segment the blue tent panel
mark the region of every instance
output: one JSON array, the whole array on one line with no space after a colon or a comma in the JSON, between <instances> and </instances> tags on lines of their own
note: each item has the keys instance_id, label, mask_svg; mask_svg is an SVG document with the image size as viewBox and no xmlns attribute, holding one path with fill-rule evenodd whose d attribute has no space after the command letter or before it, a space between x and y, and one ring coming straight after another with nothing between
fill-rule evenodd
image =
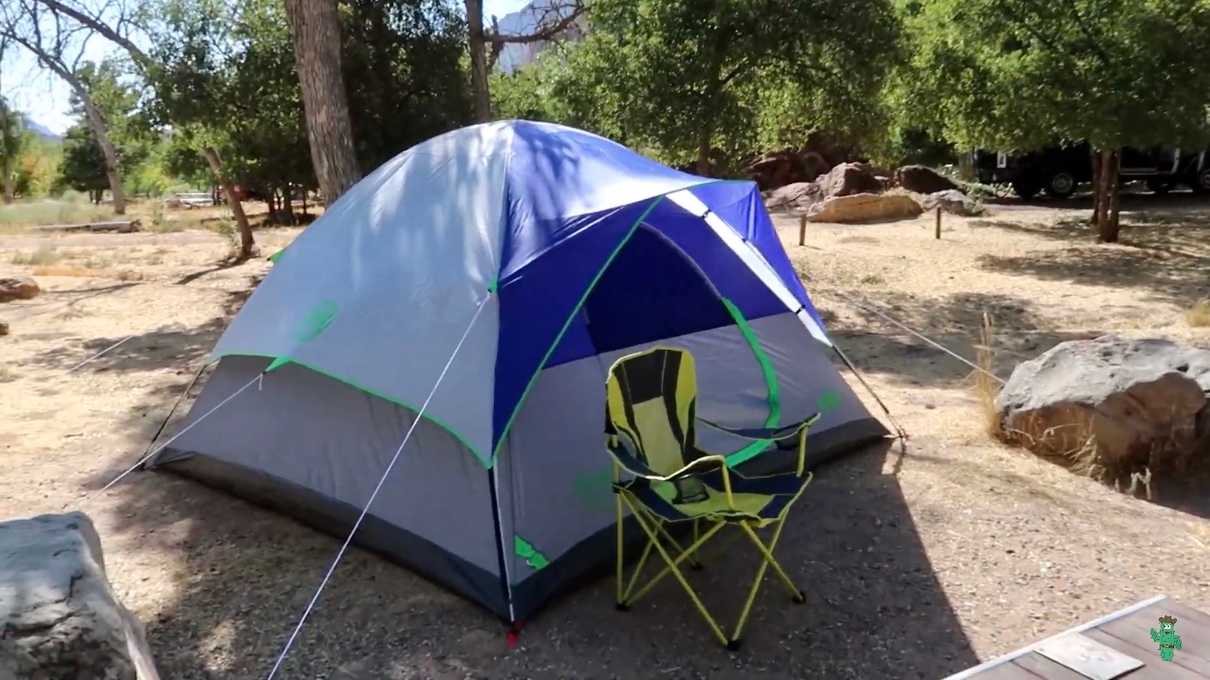
<instances>
[{"instance_id":1,"label":"blue tent panel","mask_svg":"<svg viewBox=\"0 0 1210 680\"><path fill-rule=\"evenodd\" d=\"M568 219L636 203L710 180L672 169L640 155L615 142L589 133L561 126L513 120L510 124L512 134L506 178L507 224L502 244L500 279L508 278L539 255L575 233L583 225Z\"/></svg>"},{"instance_id":2,"label":"blue tent panel","mask_svg":"<svg viewBox=\"0 0 1210 680\"><path fill-rule=\"evenodd\" d=\"M694 186L690 191L756 249L770 265L783 283L820 327L824 327L822 319L813 305L783 247L755 183L749 182L718 182Z\"/></svg>"},{"instance_id":3,"label":"blue tent panel","mask_svg":"<svg viewBox=\"0 0 1210 680\"><path fill-rule=\"evenodd\" d=\"M554 352L562 337L570 327L594 283L659 198L649 201L567 220L572 226L562 231L573 235L547 248L548 256L536 258L526 266L499 282L500 315L495 382L493 406L493 449L497 448L532 382Z\"/></svg>"}]
</instances>

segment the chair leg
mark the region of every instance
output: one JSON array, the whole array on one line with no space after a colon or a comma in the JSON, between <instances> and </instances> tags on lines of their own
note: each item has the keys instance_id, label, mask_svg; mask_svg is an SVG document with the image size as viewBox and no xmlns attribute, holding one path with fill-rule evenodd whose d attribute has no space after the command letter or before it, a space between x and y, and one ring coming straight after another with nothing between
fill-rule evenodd
<instances>
[{"instance_id":1,"label":"chair leg","mask_svg":"<svg viewBox=\"0 0 1210 680\"><path fill-rule=\"evenodd\" d=\"M784 518L777 522L773 535L767 546L761 541L755 531L748 525L742 525L745 532L760 552L762 556L774 570L781 581L788 589L795 602L800 603L806 599L803 593L786 573L783 568L772 554L779 540L784 523Z\"/></svg>"},{"instance_id":2,"label":"chair leg","mask_svg":"<svg viewBox=\"0 0 1210 680\"><path fill-rule=\"evenodd\" d=\"M701 601L697 594L682 574L676 565L687 556L683 553L674 560L668 553L658 538L658 532L647 525L647 520L636 512L635 515L639 525L648 536L651 542L667 564L668 568L686 592L717 638L723 645L729 645L728 640L720 627ZM701 540L689 549L696 549ZM705 538L709 538L714 532L707 533ZM634 511L635 507L628 502ZM645 588L644 592L649 588Z\"/></svg>"},{"instance_id":3,"label":"chair leg","mask_svg":"<svg viewBox=\"0 0 1210 680\"><path fill-rule=\"evenodd\" d=\"M681 552L674 561L674 564L679 565L681 561L687 560L689 555L711 538L722 529L725 524L719 523L704 534L687 549ZM641 590L630 597L628 589L627 602L632 603L637 600L648 592L664 578L671 570L667 566L659 572L640 589ZM644 518L654 525L658 521L648 516Z\"/></svg>"},{"instance_id":4,"label":"chair leg","mask_svg":"<svg viewBox=\"0 0 1210 680\"><path fill-rule=\"evenodd\" d=\"M627 609L623 594L624 570L624 521L623 503L620 491L615 491L616 517L616 595L615 604L617 609L623 611Z\"/></svg>"},{"instance_id":5,"label":"chair leg","mask_svg":"<svg viewBox=\"0 0 1210 680\"><path fill-rule=\"evenodd\" d=\"M806 598L784 571L774 557L772 553L780 537L785 517L778 522L768 547L761 541L748 522L739 522L740 529L745 532L761 553L762 561L758 569L731 639L728 643L728 648L734 650L738 648L742 640L742 632L745 625L767 569L771 565L782 582L793 594L795 602L804 602Z\"/></svg>"},{"instance_id":6,"label":"chair leg","mask_svg":"<svg viewBox=\"0 0 1210 680\"><path fill-rule=\"evenodd\" d=\"M700 569L701 565L694 556L693 552L687 551L679 542L676 538L672 536L660 522L655 522L657 528L660 534L673 546L675 546L678 552L686 555L686 559L692 569ZM696 519L694 523L695 528L694 537L694 543L698 538L696 530Z\"/></svg>"}]
</instances>

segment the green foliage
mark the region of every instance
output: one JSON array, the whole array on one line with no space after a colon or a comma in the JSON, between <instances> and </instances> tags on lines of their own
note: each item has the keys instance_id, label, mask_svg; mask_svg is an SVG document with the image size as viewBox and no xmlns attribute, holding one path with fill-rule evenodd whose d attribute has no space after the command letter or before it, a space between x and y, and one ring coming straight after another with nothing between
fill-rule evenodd
<instances>
[{"instance_id":1,"label":"green foliage","mask_svg":"<svg viewBox=\"0 0 1210 680\"><path fill-rule=\"evenodd\" d=\"M88 89L92 101L103 117L109 138L117 153L119 165L128 185L130 177L148 157L156 143L157 137L150 120L139 106L139 93L129 82L129 75L121 62L106 59L99 64L85 63L78 71L78 75ZM51 188L54 192L69 187L78 191L89 192L96 200L103 191L109 188L103 152L88 121L83 102L73 95L71 99L72 111L77 120L64 137L58 175Z\"/></svg>"},{"instance_id":2,"label":"green foliage","mask_svg":"<svg viewBox=\"0 0 1210 680\"><path fill-rule=\"evenodd\" d=\"M367 173L403 150L440 133L469 124L473 119L467 66L463 58L467 52L465 19L453 8L462 5L444 0L351 0L341 3L343 40L342 63L358 161Z\"/></svg>"},{"instance_id":3,"label":"green foliage","mask_svg":"<svg viewBox=\"0 0 1210 680\"><path fill-rule=\"evenodd\" d=\"M1059 140L1087 140L1097 148L1162 144L1203 144L1207 139L1207 107L1210 102L1210 69L1206 68L1210 45L1210 3L1205 0L1069 0L1053 3L1025 0L900 0L900 6L913 46L913 59L900 70L889 99L905 118L965 148L1032 149Z\"/></svg>"},{"instance_id":4,"label":"green foliage","mask_svg":"<svg viewBox=\"0 0 1210 680\"><path fill-rule=\"evenodd\" d=\"M15 192L20 197L42 197L48 195L55 181L63 154L62 142L42 138L31 134L24 150L17 162Z\"/></svg>"},{"instance_id":5,"label":"green foliage","mask_svg":"<svg viewBox=\"0 0 1210 680\"><path fill-rule=\"evenodd\" d=\"M101 148L91 130L86 124L77 123L66 131L63 146L63 156L59 169L59 175L56 184L59 189L69 187L78 191L93 193L102 191L109 187L105 167L105 161Z\"/></svg>"},{"instance_id":6,"label":"green foliage","mask_svg":"<svg viewBox=\"0 0 1210 680\"><path fill-rule=\"evenodd\" d=\"M898 54L898 24L889 0L854 3L843 0L772 4L753 0L598 0L593 4L591 32L585 40L545 59L516 75L496 78L496 105L502 115L524 114L585 127L645 151L670 164L685 165L711 154L734 160L766 147L800 144L814 131L829 130L843 138L864 139L874 135L885 119L877 101L888 68Z\"/></svg>"},{"instance_id":7,"label":"green foliage","mask_svg":"<svg viewBox=\"0 0 1210 680\"><path fill-rule=\"evenodd\" d=\"M7 181L10 186L15 183L19 160L28 142L29 134L25 129L24 120L21 114L9 106L4 98L0 96L0 191Z\"/></svg>"}]
</instances>

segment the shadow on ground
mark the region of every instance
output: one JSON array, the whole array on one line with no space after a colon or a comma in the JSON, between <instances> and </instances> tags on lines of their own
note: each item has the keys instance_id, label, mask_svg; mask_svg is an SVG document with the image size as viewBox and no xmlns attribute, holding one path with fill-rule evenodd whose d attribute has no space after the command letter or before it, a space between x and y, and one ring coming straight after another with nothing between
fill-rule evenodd
<instances>
[{"instance_id":1,"label":"shadow on ground","mask_svg":"<svg viewBox=\"0 0 1210 680\"><path fill-rule=\"evenodd\" d=\"M957 293L939 298L926 298L885 290L871 296L860 290L829 292L847 303L857 320L829 322L829 333L864 373L887 375L909 385L923 387L959 387L969 378L972 368L893 323L888 317L918 332L969 361L977 360L984 314L990 318L993 330L992 372L1006 380L1019 362L1032 358L1065 340L1095 337L1103 333L1095 329L1072 331L1047 329L1037 313L1035 301L1006 294L980 293Z\"/></svg>"},{"instance_id":2,"label":"shadow on ground","mask_svg":"<svg viewBox=\"0 0 1210 680\"><path fill-rule=\"evenodd\" d=\"M1149 299L1183 305L1210 294L1210 199L1187 195L1165 197L1143 196L1123 196L1121 243L1127 248L1098 246L1094 241L1094 233L1084 217L1064 220L1052 225L1002 219L972 221L971 226L1017 231L1070 242L1070 247L1059 250L1043 250L1012 256L984 255L978 263L987 270L1083 284L1143 289Z\"/></svg>"},{"instance_id":3,"label":"shadow on ground","mask_svg":"<svg viewBox=\"0 0 1210 680\"><path fill-rule=\"evenodd\" d=\"M508 650L503 623L484 610L387 561L356 549L346 556L283 667L281 677L380 678L750 677L937 678L978 662L930 564L895 476L884 472L898 453L881 444L824 466L794 511L777 552L784 566L809 595L807 605L794 605L775 579L768 577L749 623L744 649L734 654L718 646L676 583L667 579L627 614L614 611L612 578L601 578L551 604L523 629L518 649ZM338 546L337 539L314 532L292 520L167 473L141 473L114 490L116 532L169 556L165 569L178 572L175 598L147 624L148 637L164 677L229 679L265 676ZM707 603L722 619L733 622L758 561L746 543L724 540L703 555L707 568L691 575Z\"/></svg>"}]
</instances>

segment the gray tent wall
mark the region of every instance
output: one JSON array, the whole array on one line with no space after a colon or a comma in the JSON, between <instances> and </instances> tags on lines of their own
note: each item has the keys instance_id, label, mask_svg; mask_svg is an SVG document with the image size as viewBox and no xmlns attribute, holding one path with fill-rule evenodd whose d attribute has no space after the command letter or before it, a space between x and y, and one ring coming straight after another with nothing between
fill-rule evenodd
<instances>
[{"instance_id":1,"label":"gray tent wall","mask_svg":"<svg viewBox=\"0 0 1210 680\"><path fill-rule=\"evenodd\" d=\"M700 388L698 414L730 424L762 423L768 412L767 391L759 365L737 327L723 327L602 354L546 369L530 394L494 469L488 472L456 438L432 422L422 422L355 540L358 544L381 553L478 602L508 621L524 620L549 599L611 563L614 508L609 486L610 460L602 448L605 373L615 358L657 343L685 347L697 356ZM273 507L337 536L346 534L414 416L409 410L297 365L288 364L265 376L261 389L249 389L180 438L152 463L228 490L257 503ZM829 359L830 350L813 339L791 313L750 322L777 371L784 423L815 411L821 395L830 392L835 403L810 436L809 456L815 461L886 433L841 379ZM203 414L263 370L269 360L251 357L224 357L191 412ZM743 444L701 428L702 447L728 453ZM785 465L786 457L770 451L746 465ZM537 551L544 560L523 556L519 541Z\"/></svg>"},{"instance_id":2,"label":"gray tent wall","mask_svg":"<svg viewBox=\"0 0 1210 680\"><path fill-rule=\"evenodd\" d=\"M278 509L330 534L345 537L415 416L412 411L297 365L287 364L264 376L262 387L249 389L197 425L149 463L229 491L252 502ZM489 473L454 436L426 419L418 427L360 530L356 541L436 580L507 619L509 615L503 585L499 543ZM233 356L222 359L192 409L189 420L205 413L268 366L269 359Z\"/></svg>"}]
</instances>

